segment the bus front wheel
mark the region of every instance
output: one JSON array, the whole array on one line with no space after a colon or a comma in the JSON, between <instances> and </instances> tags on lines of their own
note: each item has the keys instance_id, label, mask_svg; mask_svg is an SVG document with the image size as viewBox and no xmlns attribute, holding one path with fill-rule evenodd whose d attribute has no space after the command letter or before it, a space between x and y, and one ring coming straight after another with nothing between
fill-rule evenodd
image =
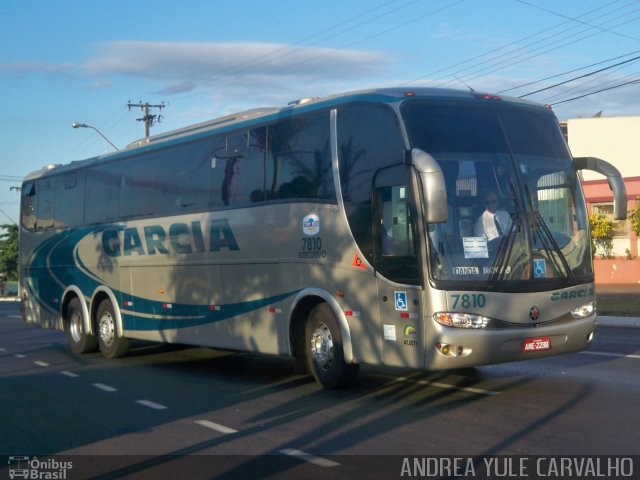
<instances>
[{"instance_id":1,"label":"bus front wheel","mask_svg":"<svg viewBox=\"0 0 640 480\"><path fill-rule=\"evenodd\" d=\"M99 304L96 317L96 329L100 351L106 358L116 358L124 356L128 351L131 344L129 339L118 336L116 326L116 318L113 306L109 300L105 299Z\"/></svg>"},{"instance_id":2,"label":"bus front wheel","mask_svg":"<svg viewBox=\"0 0 640 480\"><path fill-rule=\"evenodd\" d=\"M306 355L308 366L316 380L325 388L337 388L344 387L351 383L358 371L359 364L347 364L344 360L342 337L338 323L329 305L324 302L315 306L311 311L306 324L305 333Z\"/></svg>"},{"instance_id":3,"label":"bus front wheel","mask_svg":"<svg viewBox=\"0 0 640 480\"><path fill-rule=\"evenodd\" d=\"M73 297L67 306L64 319L64 326L69 346L73 353L80 354L96 351L98 347L98 342L95 336L86 331L82 309L80 301L77 297Z\"/></svg>"}]
</instances>

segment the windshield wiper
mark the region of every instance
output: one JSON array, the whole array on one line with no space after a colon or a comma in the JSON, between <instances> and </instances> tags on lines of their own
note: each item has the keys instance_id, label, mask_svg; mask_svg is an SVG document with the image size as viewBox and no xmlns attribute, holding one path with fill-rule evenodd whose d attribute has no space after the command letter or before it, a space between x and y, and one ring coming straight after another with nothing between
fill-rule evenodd
<instances>
[{"instance_id":1,"label":"windshield wiper","mask_svg":"<svg viewBox=\"0 0 640 480\"><path fill-rule=\"evenodd\" d=\"M492 263L490 275L488 279L490 283L496 283L502 281L507 272L507 263L513 250L515 244L516 234L520 224L518 214L514 222L513 220L508 231L501 240L494 262Z\"/></svg>"},{"instance_id":2,"label":"windshield wiper","mask_svg":"<svg viewBox=\"0 0 640 480\"><path fill-rule=\"evenodd\" d=\"M528 185L525 184L525 191L530 209L533 214L534 223L533 228L534 237L533 242L535 244L535 235L539 238L544 250L548 251L548 256L556 272L562 277L569 280L573 278L571 269L565 257L555 239L551 231L539 211L534 208ZM533 255L530 261L531 268L533 266ZM557 262L559 258L561 265ZM553 255L554 252L558 258ZM533 243L531 246L533 250Z\"/></svg>"},{"instance_id":3,"label":"windshield wiper","mask_svg":"<svg viewBox=\"0 0 640 480\"><path fill-rule=\"evenodd\" d=\"M536 232L539 230L543 233L538 235L545 251L549 252L549 258L553 264L554 268L560 275L569 280L573 278L573 275L570 267L566 259L548 226L541 214L537 211L533 210ZM557 258L551 253L551 252L555 252ZM561 265L557 262L559 258Z\"/></svg>"}]
</instances>

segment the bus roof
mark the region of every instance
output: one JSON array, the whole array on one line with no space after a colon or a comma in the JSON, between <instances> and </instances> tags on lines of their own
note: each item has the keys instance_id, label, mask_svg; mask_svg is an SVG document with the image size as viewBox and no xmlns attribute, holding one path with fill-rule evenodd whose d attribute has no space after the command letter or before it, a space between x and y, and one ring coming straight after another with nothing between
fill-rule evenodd
<instances>
[{"instance_id":1,"label":"bus roof","mask_svg":"<svg viewBox=\"0 0 640 480\"><path fill-rule=\"evenodd\" d=\"M395 87L353 91L322 97L310 97L293 101L284 107L270 107L256 108L220 117L207 121L140 139L130 143L122 150L90 158L85 160L73 161L65 165L50 164L25 176L24 181L29 181L40 177L69 171L96 163L100 163L127 156L131 154L151 150L159 146L165 146L175 142L194 139L216 132L223 132L251 126L300 113L328 108L333 108L342 104L361 101L374 101L384 103L395 103L409 98L420 99L448 99L469 102L485 100L498 100L540 108L544 108L540 104L512 97L506 97L466 90L435 88L403 88Z\"/></svg>"}]
</instances>

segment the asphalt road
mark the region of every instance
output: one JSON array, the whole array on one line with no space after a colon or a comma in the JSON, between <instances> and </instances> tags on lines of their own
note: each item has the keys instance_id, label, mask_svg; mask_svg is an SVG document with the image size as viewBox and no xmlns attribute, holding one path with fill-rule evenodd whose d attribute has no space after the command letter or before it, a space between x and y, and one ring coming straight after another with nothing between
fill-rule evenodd
<instances>
[{"instance_id":1,"label":"asphalt road","mask_svg":"<svg viewBox=\"0 0 640 480\"><path fill-rule=\"evenodd\" d=\"M590 350L578 354L443 373L363 368L355 385L342 391L325 391L308 377L293 374L293 363L284 359L179 346L137 345L126 359L107 360L98 353L76 357L67 349L64 333L24 325L16 303L1 303L0 308L0 455L45 458L71 458L75 463L66 478L257 478L353 478L366 472L366 478L399 478L405 457L500 455L640 455L640 329L600 327ZM0 469L0 479L9 477Z\"/></svg>"}]
</instances>

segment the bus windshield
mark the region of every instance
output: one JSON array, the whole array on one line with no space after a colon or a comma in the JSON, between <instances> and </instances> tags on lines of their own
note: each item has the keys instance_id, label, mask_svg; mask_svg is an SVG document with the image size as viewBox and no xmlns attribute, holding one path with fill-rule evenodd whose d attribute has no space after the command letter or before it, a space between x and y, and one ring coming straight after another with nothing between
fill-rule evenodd
<instances>
[{"instance_id":1,"label":"bus windshield","mask_svg":"<svg viewBox=\"0 0 640 480\"><path fill-rule=\"evenodd\" d=\"M593 278L587 216L581 188L556 118L552 113L539 108L509 106L492 100L493 108L418 101L405 101L402 110L412 148L420 148L437 160L444 174L448 205L448 219L446 223L428 225L429 270L432 281L443 287L464 284L465 288L498 288L508 291L549 289L550 282L556 284L554 288L589 281Z\"/></svg>"}]
</instances>

